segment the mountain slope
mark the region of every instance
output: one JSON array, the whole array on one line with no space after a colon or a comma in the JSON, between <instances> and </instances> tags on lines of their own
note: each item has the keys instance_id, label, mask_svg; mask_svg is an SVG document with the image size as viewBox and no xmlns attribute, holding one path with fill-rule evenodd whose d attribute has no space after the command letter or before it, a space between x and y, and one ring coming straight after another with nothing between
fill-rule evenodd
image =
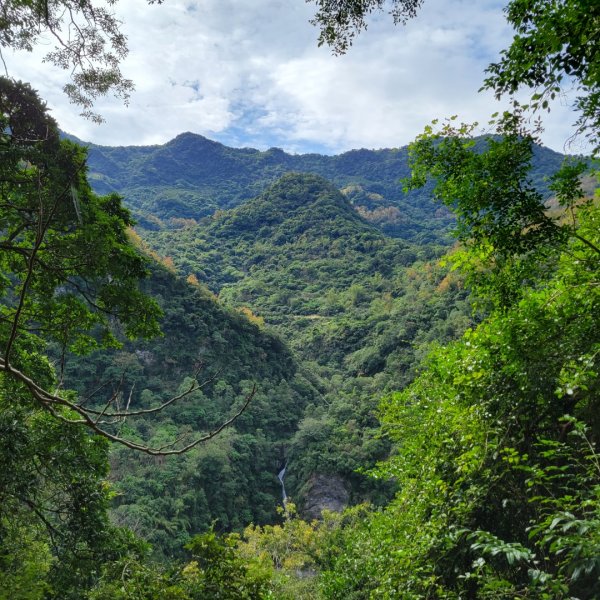
<instances>
[{"instance_id":1,"label":"mountain slope","mask_svg":"<svg viewBox=\"0 0 600 600\"><path fill-rule=\"evenodd\" d=\"M219 528L238 529L250 522L272 522L281 495L275 473L289 460L285 488L300 503L312 494L311 483L333 475L347 487L349 501L382 500L387 488L356 473L358 466L370 466L387 455L388 444L375 436L378 426L374 413L380 393L409 382L423 347L433 338L452 338L467 325L465 292L428 260L438 253L434 248L418 248L399 240L390 239L358 215L346 197L327 181L315 175L287 174L257 198L179 230L145 231L146 241L189 281L157 266L147 290L164 307L164 338L150 342L128 343L120 350L73 363L66 379L74 386L87 393L107 381L123 381L125 395L132 389L132 407L154 406L180 390L200 359L208 366L198 379L215 377L206 388L163 412L158 419L143 419L130 431L161 446L182 434L210 430L233 412L255 380L259 390L248 411L224 435L182 457L161 461L117 450L112 457L116 496L113 517L152 541L163 554L175 554L189 536L217 520ZM230 308L218 303L202 284L210 286ZM268 332L274 326L280 338Z\"/></svg>"},{"instance_id":2,"label":"mountain slope","mask_svg":"<svg viewBox=\"0 0 600 600\"><path fill-rule=\"evenodd\" d=\"M308 406L291 441L283 449L288 465L285 486L302 505L307 497L314 497L314 483L329 478L347 487L350 501L380 500L385 489L354 471L384 458L388 449L386 441L377 438L378 423L374 415L381 393L404 386L414 375L415 368L428 342L455 338L470 324L470 310L464 289L434 260L442 249L414 246L400 240L390 239L358 215L345 196L324 178L305 174L287 174L257 197L234 209L221 212L179 230L144 231L145 239L158 254L167 255L182 274L209 286L224 303L275 329L313 376L324 400Z\"/></svg>"},{"instance_id":3,"label":"mountain slope","mask_svg":"<svg viewBox=\"0 0 600 600\"><path fill-rule=\"evenodd\" d=\"M184 133L164 145L140 147L115 147L89 146L90 179L98 193L117 191L124 196L141 224L148 228L172 227L171 219L199 219L220 209L234 207L257 195L287 172L313 173L325 177L340 189L345 189L354 206L365 216L389 235L415 241L440 241L445 240L452 220L449 213L432 202L429 189L404 194L399 180L408 175L407 148L376 150L353 150L337 156L325 156L314 154L290 155L275 147L266 151L230 148L195 134ZM544 189L544 176L557 168L563 156L545 148L537 147L534 160L534 182Z\"/></svg>"},{"instance_id":4,"label":"mountain slope","mask_svg":"<svg viewBox=\"0 0 600 600\"><path fill-rule=\"evenodd\" d=\"M332 369L372 375L384 369L388 355L398 350L397 337L403 340L412 339L421 328L408 333L393 323L394 307L406 295L406 269L440 254L434 247L417 247L402 241L388 238L358 215L347 199L328 181L315 175L287 174L256 198L232 210L218 213L197 225L174 231L144 232L146 240L160 255L168 254L182 274L204 283L228 305L253 313L275 328L300 357ZM365 348L372 348L365 360L351 359L365 353ZM445 299L448 315L452 310L454 300ZM403 306L405 313L414 311ZM464 294L455 297L462 302ZM385 345L377 343L385 338Z\"/></svg>"},{"instance_id":5,"label":"mountain slope","mask_svg":"<svg viewBox=\"0 0 600 600\"><path fill-rule=\"evenodd\" d=\"M262 330L245 317L218 304L207 290L177 278L165 268L155 265L145 291L159 302L164 312L162 327L164 337L148 341L126 342L121 349L69 360L65 383L83 394L92 396L101 406L102 392L120 383L122 395L130 398L130 410L154 407L188 388L200 365L204 365L197 374L198 381L208 381L204 387L158 413L128 421L124 426L128 435L146 440L156 446L166 445L182 435L186 440L213 429L239 409L245 396L255 383L257 391L248 408L234 424L213 440L181 456L154 459L117 446L113 448L111 463L113 484L117 493L112 513L117 522L131 528L154 544L158 553L171 554L180 551L191 535L207 529L215 521L220 529L240 529L252 521L266 523L277 519L276 509L281 499L280 485L276 477L283 460L283 447L291 441L308 403L319 404L319 397L282 341Z\"/></svg>"}]
</instances>

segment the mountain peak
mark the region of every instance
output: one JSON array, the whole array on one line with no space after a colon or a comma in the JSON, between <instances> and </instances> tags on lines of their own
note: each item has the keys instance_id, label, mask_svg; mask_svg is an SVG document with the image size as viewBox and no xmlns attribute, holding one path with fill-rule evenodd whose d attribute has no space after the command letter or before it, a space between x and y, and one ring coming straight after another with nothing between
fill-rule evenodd
<instances>
[{"instance_id":1,"label":"mountain peak","mask_svg":"<svg viewBox=\"0 0 600 600\"><path fill-rule=\"evenodd\" d=\"M333 228L339 233L350 231L368 231L376 235L381 235L359 216L345 197L329 181L318 175L302 173L288 173L272 184L259 196L234 209L223 214L214 225L220 230L220 235L227 237L269 238L273 236L290 241L299 235L317 238Z\"/></svg>"},{"instance_id":2,"label":"mountain peak","mask_svg":"<svg viewBox=\"0 0 600 600\"><path fill-rule=\"evenodd\" d=\"M211 148L224 147L221 143L209 139L204 136L188 131L177 135L176 137L169 141L166 145L179 147L183 146L187 147L192 145L196 147L213 147Z\"/></svg>"},{"instance_id":3,"label":"mountain peak","mask_svg":"<svg viewBox=\"0 0 600 600\"><path fill-rule=\"evenodd\" d=\"M408 240L448 242L447 232L453 221L449 212L441 211L431 197L431 187L404 193L398 180L409 175L407 149L370 151L363 149L334 156L289 154L277 148L261 151L248 148L232 148L193 132L184 132L165 145L138 147L107 147L91 146L89 153L90 178L97 192L119 191L141 221L151 214L165 221L172 218L200 219L217 211L240 206L264 190L284 174L290 172L315 173L325 177L338 188L359 185L364 193L351 197L356 210L368 220L390 235ZM534 183L545 195L548 188L543 176L560 167L561 156L540 148L534 159ZM293 210L312 200L313 194L297 195L297 203ZM319 180L296 179L294 185L309 186ZM338 210L349 211L347 204L338 198ZM279 204L292 202L291 195L285 194Z\"/></svg>"}]
</instances>

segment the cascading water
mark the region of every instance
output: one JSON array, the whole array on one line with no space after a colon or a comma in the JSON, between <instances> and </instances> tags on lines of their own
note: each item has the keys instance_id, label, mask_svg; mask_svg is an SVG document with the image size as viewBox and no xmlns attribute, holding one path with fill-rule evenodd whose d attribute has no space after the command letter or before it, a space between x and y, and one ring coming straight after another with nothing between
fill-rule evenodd
<instances>
[{"instance_id":1,"label":"cascading water","mask_svg":"<svg viewBox=\"0 0 600 600\"><path fill-rule=\"evenodd\" d=\"M282 469L277 476L281 484L282 488L282 497L284 506L285 506L287 499L286 491L285 490L284 479L287 467L287 461L285 465Z\"/></svg>"}]
</instances>

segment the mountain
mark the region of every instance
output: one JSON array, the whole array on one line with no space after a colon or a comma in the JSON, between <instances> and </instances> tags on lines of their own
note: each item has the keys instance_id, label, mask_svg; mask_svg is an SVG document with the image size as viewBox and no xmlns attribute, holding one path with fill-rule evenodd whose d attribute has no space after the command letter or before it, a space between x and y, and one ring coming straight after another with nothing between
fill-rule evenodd
<instances>
[{"instance_id":1,"label":"mountain","mask_svg":"<svg viewBox=\"0 0 600 600\"><path fill-rule=\"evenodd\" d=\"M238 530L251 521L261 524L272 522L281 497L276 472L286 463L286 490L302 507L315 506L315 488L332 481L348 502L384 502L394 484L370 480L356 469L366 469L388 456L389 442L378 435L377 407L381 394L406 386L432 341L454 340L472 323L471 308L461 281L437 260L448 248L451 216L429 199L430 190L404 195L397 179L407 173L407 149L373 151L357 150L333 158L316 155L291 156L280 150L233 149L192 134L184 134L162 146L127 148L90 147L90 178L98 192L121 192L138 219L138 244L165 267L156 266L147 292L158 299L165 310L164 339L126 344L121 350L74 362L67 374L72 386L85 393L106 381L122 381L135 406L154 406L183 388L199 360L206 364L207 387L153 420L140 420L131 433L160 444L183 434L209 430L230 415L255 380L259 390L251 405L234 426L211 443L177 459L154 460L117 450L113 453L115 499L113 517L153 542L160 553L173 554L195 532L206 529L216 519L219 528ZM545 149L536 149L536 180L541 186L544 173L563 158Z\"/></svg>"},{"instance_id":2,"label":"mountain","mask_svg":"<svg viewBox=\"0 0 600 600\"><path fill-rule=\"evenodd\" d=\"M96 191L100 193L115 191L123 195L141 225L148 229L177 227L181 219L200 219L220 209L235 207L259 194L287 172L313 173L326 178L345 193L357 211L388 235L418 242L447 242L452 219L450 213L432 201L430 188L404 194L400 179L409 175L407 147L381 150L354 150L335 156L325 156L316 154L290 155L275 147L263 152L248 148L231 148L192 133L183 133L164 145L120 147L89 145L89 178ZM544 177L558 167L564 156L543 147L535 149L533 180L541 189L546 190Z\"/></svg>"},{"instance_id":3,"label":"mountain","mask_svg":"<svg viewBox=\"0 0 600 600\"><path fill-rule=\"evenodd\" d=\"M214 520L220 529L239 530L250 522L273 523L282 492L275 474L287 463L286 490L302 506L317 504L315 487L323 488L323 481L331 481L344 491L346 502L384 501L393 486L356 473L357 467L373 465L388 454L388 442L377 437L378 422L374 414L380 393L411 381L420 354L431 339L452 339L469 324L467 294L430 259L440 254L434 247L418 247L404 241L391 239L361 217L333 184L316 175L288 174L255 198L234 209L223 211L179 230L143 231L144 240L131 233L142 249L157 260L145 291L159 302L164 312L163 337L152 341L125 342L121 349L70 361L65 382L86 396L107 382L120 382L134 409L155 406L185 389L200 362L205 365L197 377L208 385L157 415L128 423L129 433L161 446L182 435L211 430L234 412L254 382L258 390L247 411L219 438L179 458L155 459L115 448L111 457L114 491L113 518L151 541L160 554L174 555L193 533L207 529Z\"/></svg>"},{"instance_id":4,"label":"mountain","mask_svg":"<svg viewBox=\"0 0 600 600\"><path fill-rule=\"evenodd\" d=\"M132 231L132 239L153 259L144 291L157 300L163 310L162 337L148 341L123 341L122 348L68 359L64 384L102 407L102 392L118 386L134 411L157 406L188 388L194 376L207 385L157 414L126 422L124 434L159 446L215 428L234 413L255 383L258 391L244 414L216 439L179 457L153 458L115 446L110 457L114 496L112 518L150 541L160 556L176 555L193 534L208 529L213 521L220 530L240 530L250 522L262 524L275 522L282 491L276 475L287 462L286 490L301 505L314 496L311 482L332 479L347 492L346 501L381 500L390 488L354 472L359 465L372 465L387 455L387 443L374 437L378 424L373 412L383 383L375 380L398 347L398 335L419 337L418 327L408 333L389 326L404 302L396 291L403 270L425 253L400 240L388 239L355 211L348 199L328 181L315 175L288 174L255 198L234 209L219 212L195 225L178 230L144 231L145 241ZM415 352L405 349L401 373L406 378L414 360ZM356 429L348 429L347 422L356 423ZM60 351L53 353L59 365Z\"/></svg>"},{"instance_id":5,"label":"mountain","mask_svg":"<svg viewBox=\"0 0 600 600\"><path fill-rule=\"evenodd\" d=\"M146 243L184 276L210 288L223 304L244 313L281 337L304 367L321 395L321 401L308 405L291 440L285 445L289 490L301 504L313 495L311 488L325 476L345 487L351 500L378 499L381 485L354 471L384 458L388 449L386 442L376 437L378 422L374 415L381 393L406 385L414 376L414 370L430 341L454 339L471 323L467 294L457 279L436 263L444 248L417 245L388 237L359 215L332 183L316 175L292 173L284 176L260 195L231 210L223 211L177 230L142 231Z\"/></svg>"},{"instance_id":6,"label":"mountain","mask_svg":"<svg viewBox=\"0 0 600 600\"><path fill-rule=\"evenodd\" d=\"M387 293L392 298L394 280L402 270L417 260L435 254L432 249L418 248L402 241L388 238L358 214L344 195L322 177L305 174L287 174L259 196L234 209L219 212L195 225L178 230L145 231L145 241L161 255L167 253L182 274L191 276L206 285L228 305L250 310L277 330L302 357L340 368L346 357L369 341L364 321L370 317L369 306ZM380 358L381 367L386 358L383 354Z\"/></svg>"}]
</instances>

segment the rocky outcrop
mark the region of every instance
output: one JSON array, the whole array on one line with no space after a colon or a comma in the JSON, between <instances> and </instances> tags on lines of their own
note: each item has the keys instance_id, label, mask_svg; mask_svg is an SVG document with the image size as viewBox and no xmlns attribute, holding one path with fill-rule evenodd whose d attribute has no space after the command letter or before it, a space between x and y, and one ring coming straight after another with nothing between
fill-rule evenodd
<instances>
[{"instance_id":1,"label":"rocky outcrop","mask_svg":"<svg viewBox=\"0 0 600 600\"><path fill-rule=\"evenodd\" d=\"M305 500L302 513L305 519L309 520L321 518L321 514L323 510L328 510L336 512L340 512L349 504L349 492L343 478L338 475L320 474L313 474L307 483Z\"/></svg>"}]
</instances>

